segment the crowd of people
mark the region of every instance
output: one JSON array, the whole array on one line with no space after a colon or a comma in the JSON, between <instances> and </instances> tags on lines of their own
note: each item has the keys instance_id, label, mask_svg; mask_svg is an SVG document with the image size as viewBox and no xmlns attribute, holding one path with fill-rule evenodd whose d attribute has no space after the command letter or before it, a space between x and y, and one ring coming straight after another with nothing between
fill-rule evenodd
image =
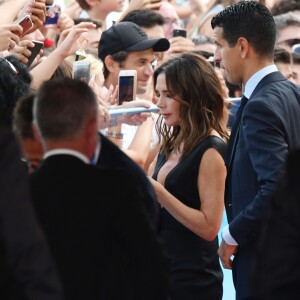
<instances>
[{"instance_id":1,"label":"crowd of people","mask_svg":"<svg viewBox=\"0 0 300 300\"><path fill-rule=\"evenodd\" d=\"M15 299L82 299L221 300L223 295L223 268L231 269L237 300L286 299L296 297L300 274L297 269L299 244L297 167L300 155L300 91L300 0L128 0L1 0L0 5L0 227L0 295L6 300ZM135 100L120 99L118 89L120 71L132 71ZM111 115L119 109L132 110L142 107L146 112ZM228 225L221 229L222 217L226 211ZM159 113L146 111L154 106ZM220 229L222 233L222 241L217 240Z\"/></svg>"}]
</instances>

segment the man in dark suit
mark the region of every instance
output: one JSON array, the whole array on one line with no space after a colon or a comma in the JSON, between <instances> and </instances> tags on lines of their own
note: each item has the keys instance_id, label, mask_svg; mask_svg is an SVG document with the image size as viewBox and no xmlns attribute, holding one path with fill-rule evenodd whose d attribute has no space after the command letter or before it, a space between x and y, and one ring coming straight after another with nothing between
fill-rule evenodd
<instances>
[{"instance_id":1,"label":"man in dark suit","mask_svg":"<svg viewBox=\"0 0 300 300\"><path fill-rule=\"evenodd\" d=\"M154 228L157 229L158 225L158 217L159 211L158 204L154 190L147 177L144 171L122 151L99 132L99 147L101 143L101 150L96 153L93 161L97 167L111 169L120 169L128 171L133 176L137 183L137 186L141 191L144 196L144 202L147 213ZM14 110L13 119L13 128L16 136L22 149L24 159L26 159L29 172L35 171L39 166L43 158L43 150L41 144L34 136L32 129L32 108L35 95L33 92L20 98Z\"/></svg>"},{"instance_id":2,"label":"man in dark suit","mask_svg":"<svg viewBox=\"0 0 300 300\"><path fill-rule=\"evenodd\" d=\"M155 230L157 230L159 225L158 222L159 208L155 193L153 188L144 171L128 156L114 144L109 140L101 134L99 132L99 137L101 145L101 151L95 164L101 168L116 169L127 170L134 178L136 182L136 186L144 196L144 204L149 218L152 225Z\"/></svg>"},{"instance_id":3,"label":"man in dark suit","mask_svg":"<svg viewBox=\"0 0 300 300\"><path fill-rule=\"evenodd\" d=\"M119 170L101 169L90 164L91 157L93 158L98 141L98 106L96 98L91 89L83 82L67 79L59 81L51 81L44 84L39 91L34 104L33 114L36 134L40 135L45 152L43 161L39 169L31 175L31 183L34 205L38 219L46 235L62 281L66 299L131 299L167 299L168 277L166 263L162 248L158 241L145 210L143 197L136 185L136 181L129 173Z\"/></svg>"},{"instance_id":4,"label":"man in dark suit","mask_svg":"<svg viewBox=\"0 0 300 300\"><path fill-rule=\"evenodd\" d=\"M29 184L23 167L19 158L19 150L15 139L12 133L7 129L0 126L0 231L0 299L11 300L35 299L44 300L58 300L63 299L61 287L55 268L54 263L50 256L47 245L42 233L37 224L30 201Z\"/></svg>"},{"instance_id":5,"label":"man in dark suit","mask_svg":"<svg viewBox=\"0 0 300 300\"><path fill-rule=\"evenodd\" d=\"M299 258L300 248L300 188L299 181L300 159L300 149L289 153L286 164L285 173L271 199L271 204L269 216L265 223L259 243L257 257L255 266L254 289L256 294L260 300L268 300L299 299L300 271L300 262Z\"/></svg>"},{"instance_id":6,"label":"man in dark suit","mask_svg":"<svg viewBox=\"0 0 300 300\"><path fill-rule=\"evenodd\" d=\"M212 26L214 30L214 36L217 47L214 59L220 62L228 81L233 84L244 84L245 89L235 123L231 132L226 162L228 172L226 184L225 202L229 225L224 228L222 234L223 240L219 249L220 258L225 268L232 269L237 299L255 299L251 285L251 274L258 236L269 209L269 196L274 191L277 181L283 170L283 166L288 152L300 146L299 132L300 128L300 97L297 87L285 79L273 63L273 54L276 35L276 27L272 16L266 7L255 1L242 1L223 10L212 19ZM232 264L230 257L235 256Z\"/></svg>"}]
</instances>

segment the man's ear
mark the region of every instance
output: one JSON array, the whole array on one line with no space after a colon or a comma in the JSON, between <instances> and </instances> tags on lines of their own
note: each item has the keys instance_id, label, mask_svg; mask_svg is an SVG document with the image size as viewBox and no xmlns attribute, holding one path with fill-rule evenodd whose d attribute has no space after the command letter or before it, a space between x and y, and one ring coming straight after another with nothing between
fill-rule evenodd
<instances>
[{"instance_id":1,"label":"man's ear","mask_svg":"<svg viewBox=\"0 0 300 300\"><path fill-rule=\"evenodd\" d=\"M240 37L237 42L237 45L239 48L241 58L246 58L249 52L249 48L250 44L249 44L248 40L242 37Z\"/></svg>"},{"instance_id":2,"label":"man's ear","mask_svg":"<svg viewBox=\"0 0 300 300\"><path fill-rule=\"evenodd\" d=\"M119 73L120 70L119 63L114 60L113 59L111 55L107 55L109 56L106 56L104 62L106 66L106 67L109 71L111 73Z\"/></svg>"}]
</instances>

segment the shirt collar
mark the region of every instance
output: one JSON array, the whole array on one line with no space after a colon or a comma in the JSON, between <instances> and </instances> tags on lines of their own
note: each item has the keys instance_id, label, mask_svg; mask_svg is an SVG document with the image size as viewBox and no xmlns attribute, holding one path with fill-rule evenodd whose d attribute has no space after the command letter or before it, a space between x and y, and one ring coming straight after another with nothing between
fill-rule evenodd
<instances>
[{"instance_id":1,"label":"shirt collar","mask_svg":"<svg viewBox=\"0 0 300 300\"><path fill-rule=\"evenodd\" d=\"M245 86L245 88L244 95L249 99L251 96L256 87L263 78L269 74L274 72L278 71L277 67L273 64L266 67L265 67L254 74L247 82Z\"/></svg>"},{"instance_id":2,"label":"shirt collar","mask_svg":"<svg viewBox=\"0 0 300 300\"><path fill-rule=\"evenodd\" d=\"M83 161L84 163L89 164L90 162L87 156L78 151L65 148L59 148L57 149L51 150L46 152L44 155L44 159L45 159L51 156L58 155L69 155L74 156Z\"/></svg>"},{"instance_id":3,"label":"shirt collar","mask_svg":"<svg viewBox=\"0 0 300 300\"><path fill-rule=\"evenodd\" d=\"M92 159L90 161L91 164L96 165L100 154L101 148L100 135L96 146L94 155Z\"/></svg>"}]
</instances>

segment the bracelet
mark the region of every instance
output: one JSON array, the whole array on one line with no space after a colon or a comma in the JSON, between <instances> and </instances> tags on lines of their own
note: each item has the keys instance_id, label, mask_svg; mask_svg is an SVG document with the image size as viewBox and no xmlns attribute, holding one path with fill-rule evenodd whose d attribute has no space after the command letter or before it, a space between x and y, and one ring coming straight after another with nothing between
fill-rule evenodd
<instances>
[{"instance_id":1,"label":"bracelet","mask_svg":"<svg viewBox=\"0 0 300 300\"><path fill-rule=\"evenodd\" d=\"M117 120L115 117L111 117L113 118L110 118L109 126L111 127L116 126L118 125Z\"/></svg>"},{"instance_id":2,"label":"bracelet","mask_svg":"<svg viewBox=\"0 0 300 300\"><path fill-rule=\"evenodd\" d=\"M123 133L119 132L111 131L107 131L106 133L106 137L111 137L119 139L123 139Z\"/></svg>"}]
</instances>

